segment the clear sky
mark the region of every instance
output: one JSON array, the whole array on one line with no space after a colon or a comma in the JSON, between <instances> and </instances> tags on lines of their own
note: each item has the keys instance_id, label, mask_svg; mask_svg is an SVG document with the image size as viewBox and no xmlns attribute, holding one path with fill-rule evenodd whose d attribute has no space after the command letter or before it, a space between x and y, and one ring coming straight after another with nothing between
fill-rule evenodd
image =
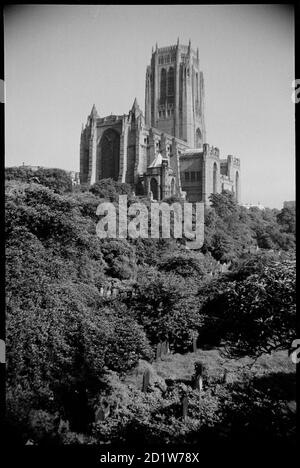
<instances>
[{"instance_id":1,"label":"clear sky","mask_svg":"<svg viewBox=\"0 0 300 468\"><path fill-rule=\"evenodd\" d=\"M201 66L204 73L207 143L219 147L222 159L231 154L241 159L242 202L260 202L266 206L281 208L283 201L295 199L294 105L291 98L294 75L294 21L292 8L278 5L122 5L30 5L5 7L5 60L6 106L6 166L29 164L79 171L79 149L81 126L86 120L94 102L100 116L128 113L135 97L144 111L145 71L150 60L152 47L157 42L159 47L175 44L178 36L181 44L188 44L189 38L195 50L198 46Z\"/></svg>"}]
</instances>

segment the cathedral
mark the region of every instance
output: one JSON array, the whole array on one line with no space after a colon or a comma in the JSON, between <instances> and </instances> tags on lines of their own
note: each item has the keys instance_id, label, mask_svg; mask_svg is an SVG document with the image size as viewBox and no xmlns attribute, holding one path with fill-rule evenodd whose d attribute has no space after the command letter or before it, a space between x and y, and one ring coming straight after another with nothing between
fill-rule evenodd
<instances>
[{"instance_id":1,"label":"cathedral","mask_svg":"<svg viewBox=\"0 0 300 468\"><path fill-rule=\"evenodd\" d=\"M219 149L207 143L205 125L204 98L204 80L199 61L199 52L192 49L190 41L188 46L179 44L179 39L176 45L160 48L156 45L156 49L152 50L151 61L146 71L145 90L145 110L144 115L136 99L129 113L121 115L99 116L94 105L85 125L82 129L80 147L80 183L93 184L102 179L109 178L130 184L136 195L148 196L157 201L175 195L192 202L201 201L208 204L210 194L228 190L233 192L238 203L240 203L240 159L230 155L221 160Z\"/></svg>"}]
</instances>

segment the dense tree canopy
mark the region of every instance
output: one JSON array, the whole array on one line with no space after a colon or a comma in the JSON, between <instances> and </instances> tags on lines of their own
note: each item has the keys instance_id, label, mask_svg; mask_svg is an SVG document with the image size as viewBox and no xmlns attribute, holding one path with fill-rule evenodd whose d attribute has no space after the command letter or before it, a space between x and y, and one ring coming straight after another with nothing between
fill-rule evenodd
<instances>
[{"instance_id":1,"label":"dense tree canopy","mask_svg":"<svg viewBox=\"0 0 300 468\"><path fill-rule=\"evenodd\" d=\"M214 331L228 346L228 350L232 355L245 356L256 356L277 349L288 349L294 337L296 326L296 309L295 264L294 260L276 261L271 259L263 265L259 261L258 265L246 265L244 271L240 269L235 279L224 284L222 289L202 307L202 312L205 316L206 326Z\"/></svg>"},{"instance_id":2,"label":"dense tree canopy","mask_svg":"<svg viewBox=\"0 0 300 468\"><path fill-rule=\"evenodd\" d=\"M220 421L226 426L226 417L231 418L230 408L223 403L232 393L228 388L214 387L204 395L206 407L199 412L197 391L190 389L192 423L183 422L179 413L183 389L178 382L163 391L153 387L146 394L125 385L124 378L143 360L152 363L157 343L167 340L172 352L185 353L191 351L195 336L199 334L198 343L226 344L228 351L235 356L257 356L265 351L287 348L294 337L295 317L295 272L294 268L295 218L293 210L247 209L237 205L231 193L214 194L205 212L205 241L201 251L191 251L178 239L99 239L96 234L97 207L103 199L117 203L119 194L128 194L128 205L143 198L135 197L130 186L108 179L89 186L72 187L71 179L65 171L53 169L8 168L6 172L6 219L7 396L8 420L15 438L18 433L24 443L29 437L38 443L45 441L91 443L135 437L142 431L152 440L192 440L195 434L213 426L217 432ZM95 422L95 408L102 397L108 398L117 409L109 421ZM250 409L244 388L238 388L230 400L242 414ZM227 274L220 274L222 262L227 262ZM114 295L111 291L117 285L121 294ZM259 404L270 404L259 396ZM165 201L170 204L178 199L171 198ZM236 403L240 395L244 404ZM68 427L62 432L62 421ZM201 426L196 420L200 413Z\"/></svg>"}]
</instances>

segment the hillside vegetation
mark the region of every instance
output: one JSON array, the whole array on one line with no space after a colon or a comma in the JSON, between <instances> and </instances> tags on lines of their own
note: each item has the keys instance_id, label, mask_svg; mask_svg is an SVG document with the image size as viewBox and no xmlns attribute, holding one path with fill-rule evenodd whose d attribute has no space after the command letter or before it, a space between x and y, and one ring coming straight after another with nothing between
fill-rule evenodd
<instances>
[{"instance_id":1,"label":"hillside vegetation","mask_svg":"<svg viewBox=\"0 0 300 468\"><path fill-rule=\"evenodd\" d=\"M128 205L140 199L134 196L129 186L106 179L92 186L73 187L69 177L63 170L8 168L6 172L6 244L7 388L7 420L11 438L24 444L30 438L35 444L100 443L122 440L128 442L139 438L148 443L165 442L193 443L202 437L234 437L243 429L244 437L258 437L262 434L277 437L292 437L294 433L293 387L294 371L286 352L295 336L295 213L291 208L258 210L239 207L229 191L211 196L211 206L205 210L205 240L201 251L187 250L184 239L99 239L96 234L96 208L103 199L117 204L120 193L128 195ZM199 391L195 388L192 370L197 361L204 365L204 386L199 407ZM157 345L168 342L170 353L156 361ZM183 418L181 399L188 395L188 416ZM265 353L272 353L274 366L267 364L267 372L263 372L266 361ZM185 376L175 370L181 361L188 371ZM220 274L220 263L228 266L227 273ZM232 380L224 373L225 368L235 376ZM279 399L273 385L282 389ZM131 376L140 375L140 385ZM257 358L256 368L249 365ZM105 413L103 405L110 410Z\"/></svg>"}]
</instances>

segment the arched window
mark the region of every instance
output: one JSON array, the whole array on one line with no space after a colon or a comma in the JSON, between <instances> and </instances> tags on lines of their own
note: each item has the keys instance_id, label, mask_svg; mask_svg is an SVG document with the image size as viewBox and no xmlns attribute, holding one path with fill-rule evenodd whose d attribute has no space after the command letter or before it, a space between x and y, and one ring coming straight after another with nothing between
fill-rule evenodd
<instances>
[{"instance_id":1,"label":"arched window","mask_svg":"<svg viewBox=\"0 0 300 468\"><path fill-rule=\"evenodd\" d=\"M174 195L175 193L175 181L173 177L171 184L171 195Z\"/></svg>"},{"instance_id":2,"label":"arched window","mask_svg":"<svg viewBox=\"0 0 300 468\"><path fill-rule=\"evenodd\" d=\"M160 89L160 99L161 103L164 103L166 99L166 93L167 77L167 73L165 68L164 67L161 71Z\"/></svg>"},{"instance_id":3,"label":"arched window","mask_svg":"<svg viewBox=\"0 0 300 468\"><path fill-rule=\"evenodd\" d=\"M154 178L152 178L150 182L150 189L152 193L153 197L154 200L158 200L158 183L156 179Z\"/></svg>"},{"instance_id":4,"label":"arched window","mask_svg":"<svg viewBox=\"0 0 300 468\"><path fill-rule=\"evenodd\" d=\"M213 168L213 193L216 194L217 192L217 165L215 161Z\"/></svg>"},{"instance_id":5,"label":"arched window","mask_svg":"<svg viewBox=\"0 0 300 468\"><path fill-rule=\"evenodd\" d=\"M198 105L199 99L199 86L198 73L196 73L196 101Z\"/></svg>"},{"instance_id":6,"label":"arched window","mask_svg":"<svg viewBox=\"0 0 300 468\"><path fill-rule=\"evenodd\" d=\"M168 73L168 96L173 96L175 93L175 83L174 68L172 67L170 67Z\"/></svg>"},{"instance_id":7,"label":"arched window","mask_svg":"<svg viewBox=\"0 0 300 468\"><path fill-rule=\"evenodd\" d=\"M203 142L202 139L202 134L199 128L197 128L196 133L196 148L198 148L202 147Z\"/></svg>"},{"instance_id":8,"label":"arched window","mask_svg":"<svg viewBox=\"0 0 300 468\"><path fill-rule=\"evenodd\" d=\"M236 171L235 184L235 191L236 201L239 202L240 195L239 190L239 175L238 171Z\"/></svg>"},{"instance_id":9,"label":"arched window","mask_svg":"<svg viewBox=\"0 0 300 468\"><path fill-rule=\"evenodd\" d=\"M120 145L120 136L115 130L111 129L107 129L104 133L101 139L99 146L99 156L101 160L101 171L99 175L99 164L98 167L98 178L111 178L118 181L119 173Z\"/></svg>"}]
</instances>

